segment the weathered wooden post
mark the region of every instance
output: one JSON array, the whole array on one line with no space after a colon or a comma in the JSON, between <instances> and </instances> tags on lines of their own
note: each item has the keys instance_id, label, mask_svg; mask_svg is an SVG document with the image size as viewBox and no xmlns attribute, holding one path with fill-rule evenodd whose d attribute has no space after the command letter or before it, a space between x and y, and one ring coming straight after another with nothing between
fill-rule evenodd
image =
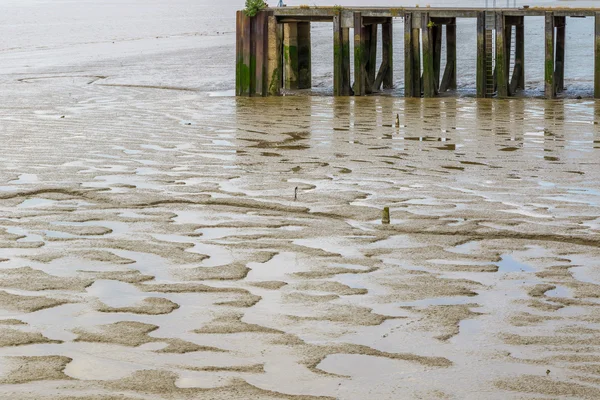
<instances>
[{"instance_id":1,"label":"weathered wooden post","mask_svg":"<svg viewBox=\"0 0 600 400\"><path fill-rule=\"evenodd\" d=\"M267 89L269 95L279 95L282 87L283 68L282 47L282 40L283 26L277 23L277 18L271 13L268 18L268 35L267 78Z\"/></svg>"},{"instance_id":2,"label":"weathered wooden post","mask_svg":"<svg viewBox=\"0 0 600 400\"><path fill-rule=\"evenodd\" d=\"M497 93L499 98L504 98L508 97L508 82L509 70L508 68L510 60L509 50L507 52L507 44L508 44L506 32L505 17L503 13L497 11L496 16L496 69Z\"/></svg>"},{"instance_id":3,"label":"weathered wooden post","mask_svg":"<svg viewBox=\"0 0 600 400\"><path fill-rule=\"evenodd\" d=\"M410 12L406 12L404 16L404 38L405 66L404 70L405 78L405 97L421 97L420 68L420 19L415 18L418 14Z\"/></svg>"},{"instance_id":4,"label":"weathered wooden post","mask_svg":"<svg viewBox=\"0 0 600 400\"><path fill-rule=\"evenodd\" d=\"M350 79L350 53L349 32L349 28L343 26L342 13L340 10L334 17L334 96L348 96L351 94Z\"/></svg>"},{"instance_id":5,"label":"weathered wooden post","mask_svg":"<svg viewBox=\"0 0 600 400\"><path fill-rule=\"evenodd\" d=\"M447 53L446 66L439 91L444 92L448 90L456 90L457 86L457 68L456 45L456 18L451 18L448 24L446 24L446 51Z\"/></svg>"},{"instance_id":6,"label":"weathered wooden post","mask_svg":"<svg viewBox=\"0 0 600 400\"><path fill-rule=\"evenodd\" d=\"M251 66L254 59L254 86L252 93L260 96L265 96L268 94L267 79L267 58L268 54L267 50L268 26L268 13L264 11L260 11L252 20L252 47Z\"/></svg>"},{"instance_id":7,"label":"weathered wooden post","mask_svg":"<svg viewBox=\"0 0 600 400\"><path fill-rule=\"evenodd\" d=\"M357 96L362 96L366 95L366 61L367 56L366 47L367 41L365 36L366 30L363 25L363 20L361 12L354 12L354 76L355 80L354 85L354 94Z\"/></svg>"},{"instance_id":8,"label":"weathered wooden post","mask_svg":"<svg viewBox=\"0 0 600 400\"><path fill-rule=\"evenodd\" d=\"M423 97L434 97L436 92L435 88L434 55L434 47L432 33L432 29L433 22L430 21L429 13L421 13L422 38L423 42L422 46L423 58Z\"/></svg>"},{"instance_id":9,"label":"weathered wooden post","mask_svg":"<svg viewBox=\"0 0 600 400\"><path fill-rule=\"evenodd\" d=\"M382 24L382 55L383 63L387 64L387 68L383 75L383 89L390 89L394 88L393 75L393 19L389 18L386 23Z\"/></svg>"},{"instance_id":10,"label":"weathered wooden post","mask_svg":"<svg viewBox=\"0 0 600 400\"><path fill-rule=\"evenodd\" d=\"M551 99L556 98L556 87L554 78L555 72L554 35L555 37L554 27L554 16L552 12L546 12L545 15L545 94L546 98Z\"/></svg>"},{"instance_id":11,"label":"weathered wooden post","mask_svg":"<svg viewBox=\"0 0 600 400\"><path fill-rule=\"evenodd\" d=\"M525 46L524 21L524 17L515 17L517 20L515 36L516 41L515 46L515 64L512 81L511 82L511 93L515 93L517 89L525 90Z\"/></svg>"},{"instance_id":12,"label":"weathered wooden post","mask_svg":"<svg viewBox=\"0 0 600 400\"><path fill-rule=\"evenodd\" d=\"M378 34L378 24L374 23L367 27L368 49L368 58L366 67L368 80L367 93L371 93L377 89L373 87L375 82L377 71L377 56Z\"/></svg>"},{"instance_id":13,"label":"weathered wooden post","mask_svg":"<svg viewBox=\"0 0 600 400\"><path fill-rule=\"evenodd\" d=\"M598 99L600 96L600 12L595 12L595 42L594 47L595 51L594 74L594 83L595 81L594 90L594 97Z\"/></svg>"},{"instance_id":14,"label":"weathered wooden post","mask_svg":"<svg viewBox=\"0 0 600 400\"><path fill-rule=\"evenodd\" d=\"M480 10L477 14L477 55L476 88L478 98L485 98L487 93L487 77L486 64L487 66L486 57L486 35L485 12Z\"/></svg>"},{"instance_id":15,"label":"weathered wooden post","mask_svg":"<svg viewBox=\"0 0 600 400\"><path fill-rule=\"evenodd\" d=\"M236 27L237 31L236 50L236 94L240 96L250 96L253 77L251 65L250 61L251 57L251 18L247 16L243 11L238 11L236 15Z\"/></svg>"},{"instance_id":16,"label":"weathered wooden post","mask_svg":"<svg viewBox=\"0 0 600 400\"><path fill-rule=\"evenodd\" d=\"M311 27L310 22L299 22L297 25L298 40L297 38L298 52L298 89L310 89L312 86L312 77L311 54Z\"/></svg>"},{"instance_id":17,"label":"weathered wooden post","mask_svg":"<svg viewBox=\"0 0 600 400\"><path fill-rule=\"evenodd\" d=\"M555 59L555 92L559 93L564 91L564 81L565 59L565 47L566 25L566 17L555 17L556 34Z\"/></svg>"},{"instance_id":18,"label":"weathered wooden post","mask_svg":"<svg viewBox=\"0 0 600 400\"><path fill-rule=\"evenodd\" d=\"M283 47L284 71L284 89L298 89L298 34L297 30L298 24L294 22L284 24Z\"/></svg>"}]
</instances>

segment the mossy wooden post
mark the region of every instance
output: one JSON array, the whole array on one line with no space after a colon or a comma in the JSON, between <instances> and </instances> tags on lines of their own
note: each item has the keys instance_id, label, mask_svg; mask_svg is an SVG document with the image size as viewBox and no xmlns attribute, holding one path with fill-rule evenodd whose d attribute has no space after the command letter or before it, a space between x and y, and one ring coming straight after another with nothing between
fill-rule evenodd
<instances>
[{"instance_id":1,"label":"mossy wooden post","mask_svg":"<svg viewBox=\"0 0 600 400\"><path fill-rule=\"evenodd\" d=\"M280 93L282 81L282 26L277 22L276 18L271 11L268 17L268 38L267 75L268 95L279 95Z\"/></svg>"},{"instance_id":2,"label":"mossy wooden post","mask_svg":"<svg viewBox=\"0 0 600 400\"><path fill-rule=\"evenodd\" d=\"M594 97L599 100L600 96L600 12L595 13L595 28L594 51L595 55L594 56L595 60L594 65Z\"/></svg>"},{"instance_id":3,"label":"mossy wooden post","mask_svg":"<svg viewBox=\"0 0 600 400\"><path fill-rule=\"evenodd\" d=\"M507 51L507 42L505 24L505 17L503 13L499 12L496 15L496 69L497 91L498 98L504 98L508 97L508 69L509 55Z\"/></svg>"},{"instance_id":4,"label":"mossy wooden post","mask_svg":"<svg viewBox=\"0 0 600 400\"><path fill-rule=\"evenodd\" d=\"M264 11L260 11L252 20L252 41L253 47L252 51L255 61L255 82L254 93L259 96L266 96L268 93L267 78L267 67L268 61L267 57L268 53L267 49L268 27L268 12Z\"/></svg>"},{"instance_id":5,"label":"mossy wooden post","mask_svg":"<svg viewBox=\"0 0 600 400\"><path fill-rule=\"evenodd\" d=\"M429 15L428 13L421 13L422 37L423 42L422 46L423 58L423 96L427 98L435 96L434 58L434 46L432 38L432 32Z\"/></svg>"},{"instance_id":6,"label":"mossy wooden post","mask_svg":"<svg viewBox=\"0 0 600 400\"><path fill-rule=\"evenodd\" d=\"M252 74L251 61L251 18L245 15L244 11L238 11L236 15L236 31L237 36L236 45L236 94L240 96L251 96L251 91L252 83L254 79Z\"/></svg>"},{"instance_id":7,"label":"mossy wooden post","mask_svg":"<svg viewBox=\"0 0 600 400\"><path fill-rule=\"evenodd\" d=\"M487 82L486 59L486 55L485 12L481 11L477 13L477 45L476 86L477 98L485 98L487 93Z\"/></svg>"},{"instance_id":8,"label":"mossy wooden post","mask_svg":"<svg viewBox=\"0 0 600 400\"><path fill-rule=\"evenodd\" d=\"M284 24L283 47L284 73L284 89L298 89L298 24L294 22Z\"/></svg>"},{"instance_id":9,"label":"mossy wooden post","mask_svg":"<svg viewBox=\"0 0 600 400\"><path fill-rule=\"evenodd\" d=\"M312 85L311 49L311 27L310 22L299 22L297 25L297 31L298 35L297 39L298 53L298 89L310 89Z\"/></svg>"},{"instance_id":10,"label":"mossy wooden post","mask_svg":"<svg viewBox=\"0 0 600 400\"><path fill-rule=\"evenodd\" d=\"M420 82L418 88L415 84L415 81L420 73L420 66L416 71L414 66L416 62L416 58L420 56L420 52L414 52L413 41L418 41L418 36L414 39L414 32L419 30L417 29L413 29L413 13L406 13L404 16L404 57L405 55L404 73L405 97L420 97ZM420 49L420 45L416 47Z\"/></svg>"},{"instance_id":11,"label":"mossy wooden post","mask_svg":"<svg viewBox=\"0 0 600 400\"><path fill-rule=\"evenodd\" d=\"M350 95L350 58L349 33L349 29L342 26L342 16L340 11L334 17L334 84L334 96L346 96Z\"/></svg>"},{"instance_id":12,"label":"mossy wooden post","mask_svg":"<svg viewBox=\"0 0 600 400\"><path fill-rule=\"evenodd\" d=\"M390 224L390 212L389 207L384 207L382 214L382 224Z\"/></svg>"},{"instance_id":13,"label":"mossy wooden post","mask_svg":"<svg viewBox=\"0 0 600 400\"><path fill-rule=\"evenodd\" d=\"M457 86L457 78L456 80L457 72L456 43L456 18L452 18L450 22L446 26L446 55L447 53L446 65L440 88L440 92L444 92L448 90L456 90Z\"/></svg>"},{"instance_id":14,"label":"mossy wooden post","mask_svg":"<svg viewBox=\"0 0 600 400\"><path fill-rule=\"evenodd\" d=\"M386 23L382 24L382 58L387 64L387 68L383 76L383 89L393 89L394 85L393 78L393 22L392 18L389 18Z\"/></svg>"},{"instance_id":15,"label":"mossy wooden post","mask_svg":"<svg viewBox=\"0 0 600 400\"><path fill-rule=\"evenodd\" d=\"M354 15L354 80L355 78L354 87L354 92L355 96L362 96L366 95L366 57L367 55L365 47L366 43L366 39L364 36L365 30L363 26L363 20L361 12L355 12Z\"/></svg>"},{"instance_id":16,"label":"mossy wooden post","mask_svg":"<svg viewBox=\"0 0 600 400\"><path fill-rule=\"evenodd\" d=\"M555 57L555 89L556 93L561 93L564 89L564 81L565 59L565 45L566 23L566 17L555 17L556 34Z\"/></svg>"},{"instance_id":17,"label":"mossy wooden post","mask_svg":"<svg viewBox=\"0 0 600 400\"><path fill-rule=\"evenodd\" d=\"M551 99L556 98L556 93L555 89L556 87L554 79L555 71L554 35L555 36L554 16L552 12L546 12L545 15L545 94L546 98Z\"/></svg>"}]
</instances>

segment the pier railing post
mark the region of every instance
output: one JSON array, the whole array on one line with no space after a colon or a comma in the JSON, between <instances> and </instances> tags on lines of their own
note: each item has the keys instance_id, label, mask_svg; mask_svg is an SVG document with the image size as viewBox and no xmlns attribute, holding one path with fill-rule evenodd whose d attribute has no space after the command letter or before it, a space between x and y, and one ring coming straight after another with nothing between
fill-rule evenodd
<instances>
[{"instance_id":1,"label":"pier railing post","mask_svg":"<svg viewBox=\"0 0 600 400\"><path fill-rule=\"evenodd\" d=\"M279 95L281 90L282 82L282 69L283 65L282 52L282 26L277 22L277 18L271 12L268 18L268 46L267 50L268 54L267 59L267 89L269 95Z\"/></svg>"},{"instance_id":2,"label":"pier railing post","mask_svg":"<svg viewBox=\"0 0 600 400\"><path fill-rule=\"evenodd\" d=\"M594 51L595 55L594 56L595 60L594 65L594 83L595 81L594 90L594 97L598 99L600 96L600 12L596 12L595 17L595 28Z\"/></svg>"},{"instance_id":3,"label":"pier railing post","mask_svg":"<svg viewBox=\"0 0 600 400\"><path fill-rule=\"evenodd\" d=\"M552 12L546 12L545 15L545 94L546 98L551 99L556 98L555 71L555 63L554 40L555 33L554 30L554 16Z\"/></svg>"},{"instance_id":4,"label":"pier railing post","mask_svg":"<svg viewBox=\"0 0 600 400\"><path fill-rule=\"evenodd\" d=\"M507 46L508 42L506 36L505 15L499 11L496 15L496 69L497 93L499 98L504 98L508 97L508 77L509 73L508 66L510 61L509 58L509 53L507 50Z\"/></svg>"},{"instance_id":5,"label":"pier railing post","mask_svg":"<svg viewBox=\"0 0 600 400\"><path fill-rule=\"evenodd\" d=\"M423 56L423 97L434 97L435 95L434 57L434 47L432 33L432 25L430 22L429 13L421 13L422 38L423 42L422 46Z\"/></svg>"}]
</instances>

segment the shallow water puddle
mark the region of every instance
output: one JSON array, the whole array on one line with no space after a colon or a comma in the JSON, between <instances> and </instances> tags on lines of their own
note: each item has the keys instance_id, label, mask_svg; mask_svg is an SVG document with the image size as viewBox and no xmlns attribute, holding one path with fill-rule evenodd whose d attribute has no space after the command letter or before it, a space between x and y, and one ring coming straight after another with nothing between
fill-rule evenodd
<instances>
[{"instance_id":1,"label":"shallow water puddle","mask_svg":"<svg viewBox=\"0 0 600 400\"><path fill-rule=\"evenodd\" d=\"M96 280L90 287L86 288L87 293L96 297L105 304L111 307L121 307L132 306L144 299L144 298L149 297L147 293L141 291L132 284L111 280Z\"/></svg>"},{"instance_id":2,"label":"shallow water puddle","mask_svg":"<svg viewBox=\"0 0 600 400\"><path fill-rule=\"evenodd\" d=\"M500 273L523 272L531 272L535 270L532 267L526 264L521 263L508 254L501 255L501 260L495 264L499 267L498 272Z\"/></svg>"}]
</instances>

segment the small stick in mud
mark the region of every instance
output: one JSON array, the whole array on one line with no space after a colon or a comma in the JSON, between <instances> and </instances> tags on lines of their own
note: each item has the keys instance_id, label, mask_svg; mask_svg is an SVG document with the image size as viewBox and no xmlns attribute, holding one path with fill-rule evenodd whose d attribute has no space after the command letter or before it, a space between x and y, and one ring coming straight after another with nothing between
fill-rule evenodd
<instances>
[{"instance_id":1,"label":"small stick in mud","mask_svg":"<svg viewBox=\"0 0 600 400\"><path fill-rule=\"evenodd\" d=\"M399 114L396 115L395 127L397 128L401 127L400 126Z\"/></svg>"},{"instance_id":2,"label":"small stick in mud","mask_svg":"<svg viewBox=\"0 0 600 400\"><path fill-rule=\"evenodd\" d=\"M389 224L390 222L390 214L389 207L385 207L383 210L382 219L382 224Z\"/></svg>"},{"instance_id":3,"label":"small stick in mud","mask_svg":"<svg viewBox=\"0 0 600 400\"><path fill-rule=\"evenodd\" d=\"M294 196L294 201L298 201L297 200L298 187L295 187Z\"/></svg>"}]
</instances>

